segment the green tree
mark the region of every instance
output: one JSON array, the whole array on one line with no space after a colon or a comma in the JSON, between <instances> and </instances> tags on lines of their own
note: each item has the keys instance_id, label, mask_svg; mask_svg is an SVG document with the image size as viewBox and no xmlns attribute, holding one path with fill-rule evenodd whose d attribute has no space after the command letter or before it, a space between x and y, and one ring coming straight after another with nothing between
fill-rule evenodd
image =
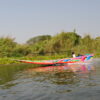
<instances>
[{"instance_id":1,"label":"green tree","mask_svg":"<svg viewBox=\"0 0 100 100\"><path fill-rule=\"evenodd\" d=\"M1 37L0 40L0 56L3 57L5 56L10 57L11 56L13 51L17 44L14 40L16 39L9 37Z\"/></svg>"},{"instance_id":2,"label":"green tree","mask_svg":"<svg viewBox=\"0 0 100 100\"><path fill-rule=\"evenodd\" d=\"M24 45L18 44L17 44L13 51L12 56L17 57L26 56L30 54L31 52L31 50L30 50L28 45L22 44Z\"/></svg>"},{"instance_id":3,"label":"green tree","mask_svg":"<svg viewBox=\"0 0 100 100\"><path fill-rule=\"evenodd\" d=\"M75 46L79 44L80 40L81 37L75 33L73 32L62 32L58 34L53 37L52 38L48 43L49 46L46 47L46 50L52 52L52 51L55 52L63 51L70 50Z\"/></svg>"},{"instance_id":4,"label":"green tree","mask_svg":"<svg viewBox=\"0 0 100 100\"><path fill-rule=\"evenodd\" d=\"M26 42L27 44L31 45L36 43L41 42L45 40L50 40L51 38L51 36L49 35L40 35L42 36L37 36L30 39Z\"/></svg>"}]
</instances>

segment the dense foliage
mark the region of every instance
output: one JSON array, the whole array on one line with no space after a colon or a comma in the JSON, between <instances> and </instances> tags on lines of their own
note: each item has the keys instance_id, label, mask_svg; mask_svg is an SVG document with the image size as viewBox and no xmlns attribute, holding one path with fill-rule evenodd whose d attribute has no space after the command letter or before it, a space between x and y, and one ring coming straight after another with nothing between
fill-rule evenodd
<instances>
[{"instance_id":1,"label":"dense foliage","mask_svg":"<svg viewBox=\"0 0 100 100\"><path fill-rule=\"evenodd\" d=\"M73 51L77 54L79 53L83 54L90 53L96 54L94 55L98 57L100 56L100 37L93 38L89 35L85 35L84 37L79 36L77 33L73 32L62 32L60 33L59 33L54 36L47 35L37 36L30 39L24 44L19 44L15 42L14 38L8 37L1 37L0 40L0 57L23 57L28 56L28 57L44 55L50 56L54 55L52 56L59 55L65 55L67 57L71 56L71 52Z\"/></svg>"}]
</instances>

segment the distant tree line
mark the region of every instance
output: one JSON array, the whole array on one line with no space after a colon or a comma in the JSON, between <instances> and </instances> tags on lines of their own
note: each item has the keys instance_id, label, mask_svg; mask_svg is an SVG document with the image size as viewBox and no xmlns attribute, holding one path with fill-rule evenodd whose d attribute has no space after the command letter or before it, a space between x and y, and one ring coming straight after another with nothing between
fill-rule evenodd
<instances>
[{"instance_id":1,"label":"distant tree line","mask_svg":"<svg viewBox=\"0 0 100 100\"><path fill-rule=\"evenodd\" d=\"M76 33L74 32L62 32L57 34L54 36L46 35L42 35L34 37L33 37L30 39L24 44L20 44L16 43L14 38L8 37L1 37L0 40L0 57L14 57L31 56L44 55L65 54L66 56L70 56L72 51L74 51L76 54L81 53L81 54L92 53L98 56L99 54L100 56L100 37L93 38L89 35L84 35L86 36L82 37Z\"/></svg>"}]
</instances>

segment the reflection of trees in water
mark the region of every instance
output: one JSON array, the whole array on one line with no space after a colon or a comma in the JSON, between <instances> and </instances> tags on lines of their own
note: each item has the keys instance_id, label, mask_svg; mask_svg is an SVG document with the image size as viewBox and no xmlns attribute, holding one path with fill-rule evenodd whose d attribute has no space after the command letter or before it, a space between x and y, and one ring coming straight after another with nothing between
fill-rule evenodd
<instances>
[{"instance_id":1,"label":"reflection of trees in water","mask_svg":"<svg viewBox=\"0 0 100 100\"><path fill-rule=\"evenodd\" d=\"M76 77L75 73L71 72L65 72L67 71L63 72L58 72L53 74L51 78L51 82L55 84L62 85L64 85L67 84L65 85L70 84L74 84L78 82L77 78Z\"/></svg>"},{"instance_id":2,"label":"reflection of trees in water","mask_svg":"<svg viewBox=\"0 0 100 100\"><path fill-rule=\"evenodd\" d=\"M54 71L52 72L38 72L34 73L33 77L34 75L34 80L37 81L42 82L46 82L46 81L51 83L54 84L62 85L73 84L77 84L75 83L79 82L79 80L76 76L76 74L70 71L66 71L58 72L60 71L56 72L58 71Z\"/></svg>"},{"instance_id":3,"label":"reflection of trees in water","mask_svg":"<svg viewBox=\"0 0 100 100\"><path fill-rule=\"evenodd\" d=\"M9 64L9 65L0 65L0 85L4 85L5 88L8 88L13 86L16 85L16 83L13 83L13 80L16 80L17 77L16 76L18 72L21 72L22 73L23 70L27 68L29 68L29 65L26 64ZM30 66L31 67L31 66Z\"/></svg>"}]
</instances>

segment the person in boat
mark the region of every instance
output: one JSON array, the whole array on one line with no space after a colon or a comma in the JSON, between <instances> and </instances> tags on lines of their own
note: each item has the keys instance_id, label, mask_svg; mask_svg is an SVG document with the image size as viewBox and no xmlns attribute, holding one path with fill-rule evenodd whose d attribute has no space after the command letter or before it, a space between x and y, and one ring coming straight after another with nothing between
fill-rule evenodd
<instances>
[{"instance_id":1,"label":"person in boat","mask_svg":"<svg viewBox=\"0 0 100 100\"><path fill-rule=\"evenodd\" d=\"M72 57L75 58L76 58L76 56L74 52L72 52Z\"/></svg>"}]
</instances>

